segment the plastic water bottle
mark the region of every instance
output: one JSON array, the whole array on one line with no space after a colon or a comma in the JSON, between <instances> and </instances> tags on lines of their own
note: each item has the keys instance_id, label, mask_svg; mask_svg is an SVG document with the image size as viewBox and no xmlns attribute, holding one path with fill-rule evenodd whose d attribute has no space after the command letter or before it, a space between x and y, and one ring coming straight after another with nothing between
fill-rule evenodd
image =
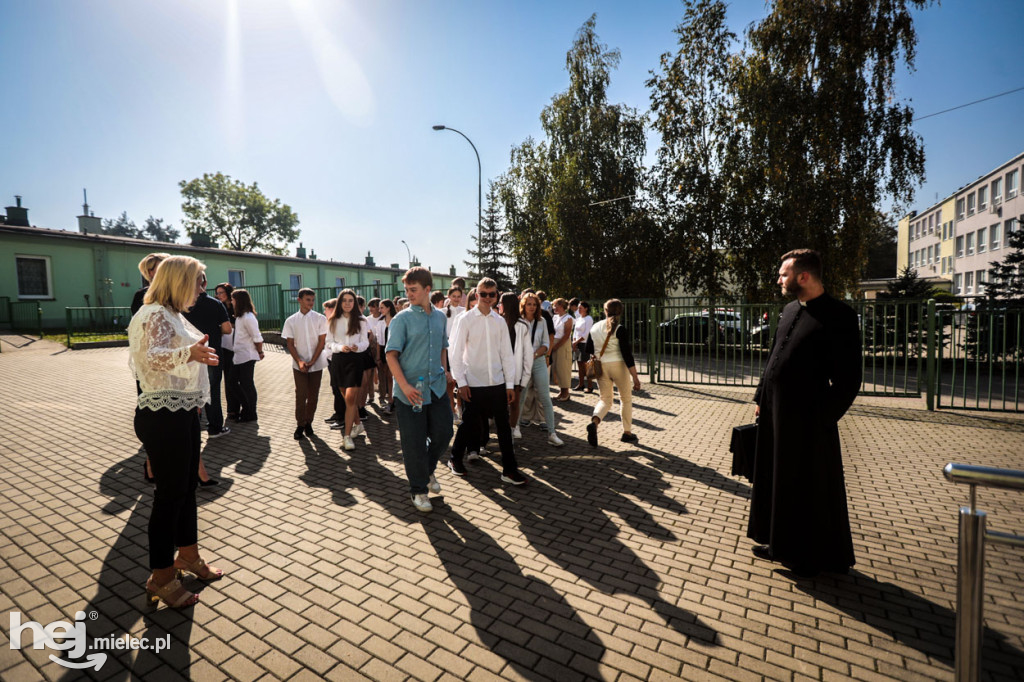
<instances>
[{"instance_id":1,"label":"plastic water bottle","mask_svg":"<svg viewBox=\"0 0 1024 682\"><path fill-rule=\"evenodd\" d=\"M413 404L412 411L417 413L422 412L422 396L425 389L425 382L424 377L420 376L417 381L415 385L415 389L420 392L421 396L421 403Z\"/></svg>"}]
</instances>

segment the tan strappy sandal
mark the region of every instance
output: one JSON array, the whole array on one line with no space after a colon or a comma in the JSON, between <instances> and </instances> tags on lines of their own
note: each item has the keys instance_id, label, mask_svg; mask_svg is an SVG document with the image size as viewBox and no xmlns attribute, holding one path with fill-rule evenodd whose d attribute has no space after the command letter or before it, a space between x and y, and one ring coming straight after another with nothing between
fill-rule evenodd
<instances>
[{"instance_id":1,"label":"tan strappy sandal","mask_svg":"<svg viewBox=\"0 0 1024 682\"><path fill-rule=\"evenodd\" d=\"M154 586L151 579L147 581L145 589L150 602L162 601L172 608L185 608L196 604L199 600L199 595L186 590L177 578L159 587Z\"/></svg>"},{"instance_id":2,"label":"tan strappy sandal","mask_svg":"<svg viewBox=\"0 0 1024 682\"><path fill-rule=\"evenodd\" d=\"M174 566L177 570L179 579L181 578L182 573L188 573L194 576L201 581L212 581L217 580L223 577L223 570L212 568L201 558L199 558L193 562L188 562L179 556L174 562Z\"/></svg>"}]
</instances>

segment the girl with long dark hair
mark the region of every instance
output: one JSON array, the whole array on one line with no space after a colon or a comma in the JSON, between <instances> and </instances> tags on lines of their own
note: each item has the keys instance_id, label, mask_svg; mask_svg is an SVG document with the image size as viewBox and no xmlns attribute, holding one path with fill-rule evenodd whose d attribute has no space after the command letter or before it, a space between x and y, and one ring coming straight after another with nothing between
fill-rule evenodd
<instances>
[{"instance_id":1,"label":"girl with long dark hair","mask_svg":"<svg viewBox=\"0 0 1024 682\"><path fill-rule=\"evenodd\" d=\"M349 452L355 449L353 437L361 435L365 432L360 420L358 409L364 370L364 353L369 347L368 325L366 320L359 311L356 293L350 289L345 289L338 295L338 302L328 324L327 344L332 353L331 363L335 363L335 378L345 397L346 409L343 442L343 448Z\"/></svg>"},{"instance_id":2,"label":"girl with long dark hair","mask_svg":"<svg viewBox=\"0 0 1024 682\"><path fill-rule=\"evenodd\" d=\"M264 358L263 340L250 295L245 289L235 289L231 295L235 315L233 373L237 387L240 405L236 422L257 422L257 393L254 382L254 369L256 363Z\"/></svg>"}]
</instances>

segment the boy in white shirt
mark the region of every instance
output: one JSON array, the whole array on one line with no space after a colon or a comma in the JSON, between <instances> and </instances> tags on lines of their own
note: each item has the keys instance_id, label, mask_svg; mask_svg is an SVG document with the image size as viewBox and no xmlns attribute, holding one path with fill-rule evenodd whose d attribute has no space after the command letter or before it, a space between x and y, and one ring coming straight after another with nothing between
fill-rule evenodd
<instances>
[{"instance_id":1,"label":"boy in white shirt","mask_svg":"<svg viewBox=\"0 0 1024 682\"><path fill-rule=\"evenodd\" d=\"M327 325L326 317L313 309L315 302L315 291L309 288L303 288L298 291L299 311L286 319L283 326L282 335L287 344L287 349L293 360L293 373L296 395L296 414L297 427L293 435L295 440L300 440L305 436L314 436L312 424L317 406L323 370L327 365L327 358L324 353Z\"/></svg>"}]
</instances>

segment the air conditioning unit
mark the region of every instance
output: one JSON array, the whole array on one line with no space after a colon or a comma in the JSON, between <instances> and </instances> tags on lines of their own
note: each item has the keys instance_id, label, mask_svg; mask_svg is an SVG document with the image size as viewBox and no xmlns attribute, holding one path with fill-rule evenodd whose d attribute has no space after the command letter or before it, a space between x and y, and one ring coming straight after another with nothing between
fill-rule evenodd
<instances>
[{"instance_id":1,"label":"air conditioning unit","mask_svg":"<svg viewBox=\"0 0 1024 682\"><path fill-rule=\"evenodd\" d=\"M1000 215L1001 217L1001 210L1002 212L1001 205L999 204L994 204L990 206L990 213Z\"/></svg>"}]
</instances>

